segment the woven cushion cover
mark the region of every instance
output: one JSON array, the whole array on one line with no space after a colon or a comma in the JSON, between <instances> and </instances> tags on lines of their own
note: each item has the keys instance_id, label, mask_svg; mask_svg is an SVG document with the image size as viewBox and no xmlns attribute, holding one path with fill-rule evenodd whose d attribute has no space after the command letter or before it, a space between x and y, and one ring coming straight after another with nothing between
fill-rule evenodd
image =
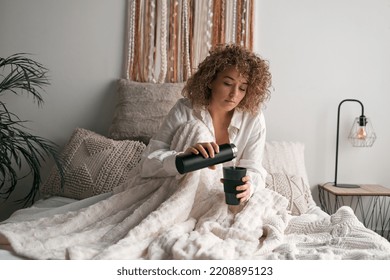
<instances>
[{"instance_id":1,"label":"woven cushion cover","mask_svg":"<svg viewBox=\"0 0 390 280\"><path fill-rule=\"evenodd\" d=\"M285 197L289 202L288 207L292 215L299 215L305 213L311 207L316 205L311 193L310 187L305 165L304 148L305 148L303 143L290 141L267 141L265 147L264 152L263 165L268 173L266 180L266 187L275 191Z\"/></svg>"},{"instance_id":2,"label":"woven cushion cover","mask_svg":"<svg viewBox=\"0 0 390 280\"><path fill-rule=\"evenodd\" d=\"M266 179L266 188L272 189L288 199L289 203L288 205L288 209L292 215L298 216L307 212L309 206L313 203L312 196L310 191L310 187L306 185L303 178L295 175L291 175L283 173L269 173Z\"/></svg>"},{"instance_id":3,"label":"woven cushion cover","mask_svg":"<svg viewBox=\"0 0 390 280\"><path fill-rule=\"evenodd\" d=\"M165 83L161 84L153 83L142 83L123 79L118 80L118 101L115 110L113 120L109 129L109 137L116 140L122 140L124 139L141 141L148 145L150 139L157 131L165 117L178 99L182 97L181 93L184 83Z\"/></svg>"},{"instance_id":4,"label":"woven cushion cover","mask_svg":"<svg viewBox=\"0 0 390 280\"><path fill-rule=\"evenodd\" d=\"M73 133L67 144L60 155L63 162L64 176L64 188L61 190L61 183L59 173L57 168L53 167L48 178L42 186L40 190L42 196L53 195L58 195L70 198L81 199L95 195L108 192L126 180L129 173L140 161L142 152L145 148L145 144L141 142L128 140L118 141L111 139L82 128L76 128Z\"/></svg>"}]
</instances>

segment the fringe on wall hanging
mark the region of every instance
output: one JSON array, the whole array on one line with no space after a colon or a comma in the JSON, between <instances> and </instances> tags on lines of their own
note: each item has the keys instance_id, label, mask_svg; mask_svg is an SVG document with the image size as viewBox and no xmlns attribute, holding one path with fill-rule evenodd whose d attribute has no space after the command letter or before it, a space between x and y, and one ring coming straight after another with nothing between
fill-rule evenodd
<instances>
[{"instance_id":1,"label":"fringe on wall hanging","mask_svg":"<svg viewBox=\"0 0 390 280\"><path fill-rule=\"evenodd\" d=\"M127 27L128 41L128 50L125 68L127 79L140 82L167 83L184 82L207 55L212 47L222 43L236 43L252 49L253 39L252 31L254 18L253 11L254 0L128 0L128 23Z\"/></svg>"}]
</instances>

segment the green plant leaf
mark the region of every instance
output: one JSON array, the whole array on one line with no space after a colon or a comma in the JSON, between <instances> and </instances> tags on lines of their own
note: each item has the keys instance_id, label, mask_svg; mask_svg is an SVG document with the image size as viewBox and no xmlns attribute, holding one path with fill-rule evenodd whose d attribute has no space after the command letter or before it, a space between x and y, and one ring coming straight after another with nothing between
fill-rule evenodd
<instances>
[{"instance_id":1,"label":"green plant leaf","mask_svg":"<svg viewBox=\"0 0 390 280\"><path fill-rule=\"evenodd\" d=\"M39 188L42 181L41 174L42 163L48 158L53 158L60 173L61 179L63 185L63 171L61 162L58 152L58 146L53 142L42 137L30 134L25 126L26 122L22 120L15 114L9 111L5 103L0 100L0 197L8 199L15 190L19 181L23 178L28 176L32 176L32 185L26 196L17 201L26 204L34 200L39 192ZM23 53L18 53L5 58L0 58L0 69L5 74L0 74L0 97L8 92L18 95L25 93L33 96L33 100L39 105L43 104L43 100L41 92L49 83L47 76L48 69L41 64L29 58ZM27 174L20 174L23 167L27 167Z\"/></svg>"}]
</instances>

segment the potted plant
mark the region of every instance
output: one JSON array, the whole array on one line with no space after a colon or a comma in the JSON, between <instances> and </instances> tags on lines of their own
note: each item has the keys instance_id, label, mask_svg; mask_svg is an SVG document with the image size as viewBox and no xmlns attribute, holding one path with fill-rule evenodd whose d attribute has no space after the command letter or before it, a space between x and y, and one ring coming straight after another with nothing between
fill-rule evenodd
<instances>
[{"instance_id":1,"label":"potted plant","mask_svg":"<svg viewBox=\"0 0 390 280\"><path fill-rule=\"evenodd\" d=\"M29 133L25 125L26 121L22 120L15 114L9 111L5 103L1 100L1 96L7 93L32 95L33 99L39 106L44 103L41 92L45 86L49 85L49 81L47 76L48 70L41 64L29 58L27 54L22 53L18 53L5 58L0 57L0 198L7 199L14 192L18 182L22 178L32 174L32 185L26 196L18 200L26 205L27 203L35 201L42 180L41 175L41 164L48 158L53 158L59 168L58 149L56 144L49 140ZM27 167L27 174L19 174Z\"/></svg>"}]
</instances>

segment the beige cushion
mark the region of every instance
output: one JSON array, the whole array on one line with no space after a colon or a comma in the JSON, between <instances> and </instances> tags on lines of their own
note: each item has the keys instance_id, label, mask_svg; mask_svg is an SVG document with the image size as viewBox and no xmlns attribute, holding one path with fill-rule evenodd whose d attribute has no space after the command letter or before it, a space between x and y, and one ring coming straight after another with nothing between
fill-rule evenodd
<instances>
[{"instance_id":1,"label":"beige cushion","mask_svg":"<svg viewBox=\"0 0 390 280\"><path fill-rule=\"evenodd\" d=\"M266 184L266 188L272 189L288 199L289 203L288 208L292 215L300 215L306 213L309 208L314 202L310 190L310 186L306 185L304 179L301 177L284 173L271 173L267 175Z\"/></svg>"},{"instance_id":2,"label":"beige cushion","mask_svg":"<svg viewBox=\"0 0 390 280\"><path fill-rule=\"evenodd\" d=\"M162 84L152 83L143 83L131 81L121 78L118 82L118 102L115 109L113 120L109 129L109 137L113 139L120 140L125 139L142 141L147 144L152 136L156 133L164 118L179 98L181 98L181 91L185 83L166 83Z\"/></svg>"},{"instance_id":3,"label":"beige cushion","mask_svg":"<svg viewBox=\"0 0 390 280\"><path fill-rule=\"evenodd\" d=\"M81 199L95 195L112 191L113 187L117 186L126 180L130 170L138 164L141 158L141 154L145 148L145 144L138 141L134 141L128 140L118 141L104 137L86 129L76 128L61 154L61 160L63 161L64 179L64 188L61 190L61 183L59 173L57 168L54 166L48 178L42 186L40 191L43 196L52 195L58 195L70 198Z\"/></svg>"},{"instance_id":4,"label":"beige cushion","mask_svg":"<svg viewBox=\"0 0 390 280\"><path fill-rule=\"evenodd\" d=\"M275 191L287 198L289 202L289 209L293 215L299 215L306 212L309 207L315 206L315 202L312 196L309 183L305 165L304 144L299 142L287 141L266 141L263 160L263 167L267 170L268 174L266 181L266 187Z\"/></svg>"},{"instance_id":5,"label":"beige cushion","mask_svg":"<svg viewBox=\"0 0 390 280\"><path fill-rule=\"evenodd\" d=\"M308 178L305 164L304 149L304 144L300 142L288 141L267 141L265 145L263 161L263 167L270 173L282 173L294 175L300 177L304 180L305 184L309 185L309 181Z\"/></svg>"}]
</instances>

